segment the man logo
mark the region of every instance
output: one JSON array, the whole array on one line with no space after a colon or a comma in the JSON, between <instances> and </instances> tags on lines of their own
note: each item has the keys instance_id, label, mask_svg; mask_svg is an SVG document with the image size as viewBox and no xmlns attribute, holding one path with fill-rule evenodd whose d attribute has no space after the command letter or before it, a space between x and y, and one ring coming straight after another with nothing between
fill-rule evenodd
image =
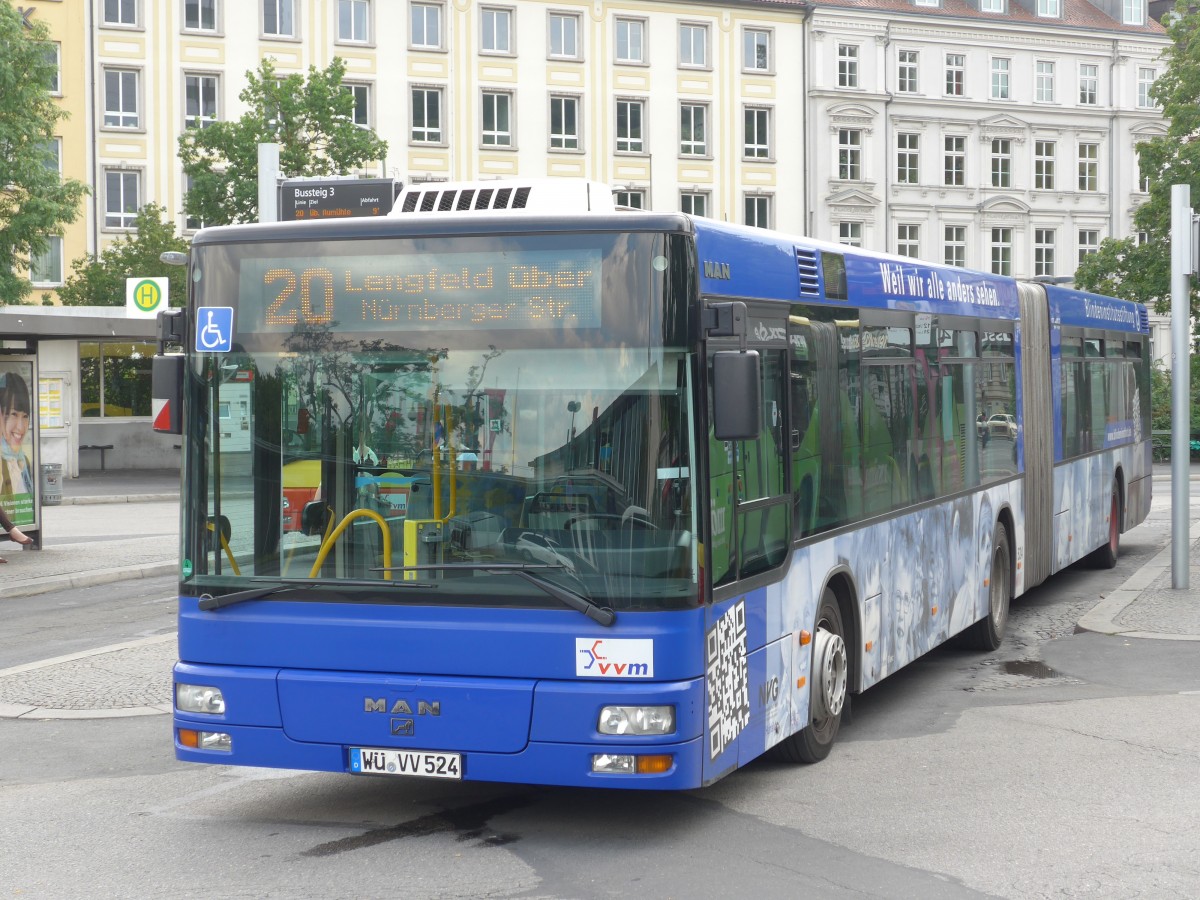
<instances>
[{"instance_id":1,"label":"man logo","mask_svg":"<svg viewBox=\"0 0 1200 900\"><path fill-rule=\"evenodd\" d=\"M708 278L719 280L731 280L730 264L726 263L710 261L703 261L704 276Z\"/></svg>"},{"instance_id":2,"label":"man logo","mask_svg":"<svg viewBox=\"0 0 1200 900\"><path fill-rule=\"evenodd\" d=\"M413 736L414 732L414 719L410 718L391 718L391 735L396 736Z\"/></svg>"}]
</instances>

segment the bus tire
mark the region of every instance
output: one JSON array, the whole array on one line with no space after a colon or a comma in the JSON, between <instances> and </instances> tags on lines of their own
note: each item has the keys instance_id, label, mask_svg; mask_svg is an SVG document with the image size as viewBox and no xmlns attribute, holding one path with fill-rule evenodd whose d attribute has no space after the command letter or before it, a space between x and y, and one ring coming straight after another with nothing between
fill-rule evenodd
<instances>
[{"instance_id":1,"label":"bus tire","mask_svg":"<svg viewBox=\"0 0 1200 900\"><path fill-rule=\"evenodd\" d=\"M811 764L828 757L838 732L848 699L849 660L845 640L845 630L836 594L827 586L819 607L813 641L808 726L786 738L771 749L772 756L786 762Z\"/></svg>"},{"instance_id":2,"label":"bus tire","mask_svg":"<svg viewBox=\"0 0 1200 900\"><path fill-rule=\"evenodd\" d=\"M1003 524L998 522L993 537L991 563L988 585L989 606L987 615L964 633L965 643L970 648L986 651L996 650L1002 643L1007 623L1012 587L1011 549L1007 530Z\"/></svg>"},{"instance_id":3,"label":"bus tire","mask_svg":"<svg viewBox=\"0 0 1200 900\"><path fill-rule=\"evenodd\" d=\"M1122 507L1118 481L1114 480L1111 493L1108 538L1105 544L1093 552L1091 560L1095 567L1105 569L1114 568L1119 558L1120 527Z\"/></svg>"}]
</instances>

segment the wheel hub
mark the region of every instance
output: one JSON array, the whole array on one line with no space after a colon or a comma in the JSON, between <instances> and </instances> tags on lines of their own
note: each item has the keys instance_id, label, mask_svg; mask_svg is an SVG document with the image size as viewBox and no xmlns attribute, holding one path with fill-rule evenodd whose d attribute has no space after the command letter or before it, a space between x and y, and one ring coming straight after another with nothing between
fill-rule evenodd
<instances>
[{"instance_id":1,"label":"wheel hub","mask_svg":"<svg viewBox=\"0 0 1200 900\"><path fill-rule=\"evenodd\" d=\"M841 712L846 696L848 665L845 643L840 636L824 628L818 628L814 642L814 676L816 680L814 695L814 719L823 719L837 716Z\"/></svg>"}]
</instances>

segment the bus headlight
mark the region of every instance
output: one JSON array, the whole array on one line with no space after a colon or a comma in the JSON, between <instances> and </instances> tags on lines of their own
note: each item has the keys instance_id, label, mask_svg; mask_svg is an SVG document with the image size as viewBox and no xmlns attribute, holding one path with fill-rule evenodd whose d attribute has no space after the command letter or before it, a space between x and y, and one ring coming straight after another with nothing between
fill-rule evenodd
<instances>
[{"instance_id":1,"label":"bus headlight","mask_svg":"<svg viewBox=\"0 0 1200 900\"><path fill-rule=\"evenodd\" d=\"M605 706L600 713L597 729L601 734L622 735L666 735L675 732L675 708L669 704L661 706Z\"/></svg>"},{"instance_id":2,"label":"bus headlight","mask_svg":"<svg viewBox=\"0 0 1200 900\"><path fill-rule=\"evenodd\" d=\"M185 712L215 715L221 715L225 713L225 702L221 690L217 687L176 683L176 709Z\"/></svg>"}]
</instances>

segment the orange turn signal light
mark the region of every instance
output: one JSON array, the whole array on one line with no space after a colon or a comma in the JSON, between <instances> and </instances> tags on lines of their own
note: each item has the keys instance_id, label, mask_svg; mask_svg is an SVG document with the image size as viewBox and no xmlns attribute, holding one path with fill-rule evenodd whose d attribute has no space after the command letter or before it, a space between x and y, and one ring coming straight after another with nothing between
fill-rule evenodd
<instances>
[{"instance_id":1,"label":"orange turn signal light","mask_svg":"<svg viewBox=\"0 0 1200 900\"><path fill-rule=\"evenodd\" d=\"M799 644L802 646L806 646L811 643L812 637L811 633L806 630L801 630L799 634Z\"/></svg>"},{"instance_id":2,"label":"orange turn signal light","mask_svg":"<svg viewBox=\"0 0 1200 900\"><path fill-rule=\"evenodd\" d=\"M673 754L661 754L659 755L640 755L636 757L636 769L638 774L661 774L670 770L673 765Z\"/></svg>"},{"instance_id":3,"label":"orange turn signal light","mask_svg":"<svg viewBox=\"0 0 1200 900\"><path fill-rule=\"evenodd\" d=\"M195 749L199 747L199 736L197 730L179 729L178 734L179 743L184 746Z\"/></svg>"}]
</instances>

